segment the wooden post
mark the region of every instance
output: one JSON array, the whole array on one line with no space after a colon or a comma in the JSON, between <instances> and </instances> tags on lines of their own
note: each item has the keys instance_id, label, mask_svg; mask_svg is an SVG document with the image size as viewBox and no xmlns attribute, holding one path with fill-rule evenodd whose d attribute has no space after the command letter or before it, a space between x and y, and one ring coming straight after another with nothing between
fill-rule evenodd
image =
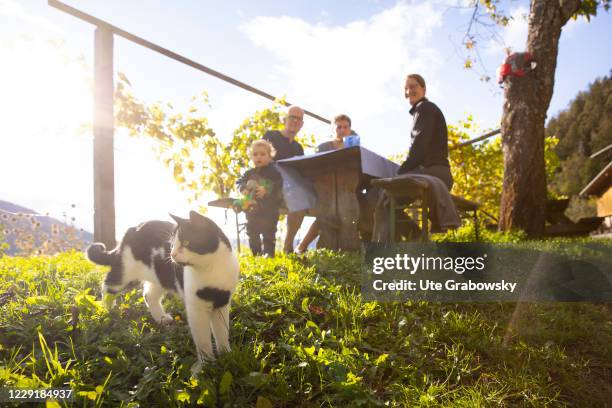
<instances>
[{"instance_id":1,"label":"wooden post","mask_svg":"<svg viewBox=\"0 0 612 408\"><path fill-rule=\"evenodd\" d=\"M116 246L115 235L114 174L114 167L113 136L114 132L113 95L114 90L113 81L113 33L105 27L98 26L95 31L94 58L94 104L93 125L94 139L93 145L94 185L94 241L103 243L109 248Z\"/></svg>"}]
</instances>

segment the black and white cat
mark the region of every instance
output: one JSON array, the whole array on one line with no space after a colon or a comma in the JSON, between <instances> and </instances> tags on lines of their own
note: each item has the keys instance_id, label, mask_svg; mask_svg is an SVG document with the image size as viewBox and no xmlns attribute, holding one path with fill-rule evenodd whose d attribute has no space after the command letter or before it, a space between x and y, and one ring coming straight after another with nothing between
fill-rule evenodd
<instances>
[{"instance_id":1,"label":"black and white cat","mask_svg":"<svg viewBox=\"0 0 612 408\"><path fill-rule=\"evenodd\" d=\"M239 265L228 238L212 220L192 210L188 220L170 214L177 224L163 221L150 221L128 229L119 245L112 251L106 251L104 244L94 243L87 250L87 256L94 263L112 267L105 278L102 289L103 294L116 294L132 282L144 282L144 300L154 320L165 325L173 321L172 317L164 311L161 301L166 292L177 292L184 300L188 322L200 361L214 358L211 338L214 334L217 351L229 351L229 313L231 297L239 280Z\"/></svg>"}]
</instances>

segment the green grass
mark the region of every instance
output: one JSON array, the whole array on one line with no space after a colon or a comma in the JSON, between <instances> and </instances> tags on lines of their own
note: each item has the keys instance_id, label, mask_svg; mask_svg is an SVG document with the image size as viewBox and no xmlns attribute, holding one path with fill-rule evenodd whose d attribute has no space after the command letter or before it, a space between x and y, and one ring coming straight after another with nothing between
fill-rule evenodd
<instances>
[{"instance_id":1,"label":"green grass","mask_svg":"<svg viewBox=\"0 0 612 408\"><path fill-rule=\"evenodd\" d=\"M152 321L138 289L119 296L116 307L109 312L101 305L99 289L105 268L92 265L80 253L65 253L52 257L0 258L0 387L71 387L77 395L70 405L81 406L169 407L202 404L206 406L264 407L375 406L605 406L612 401L612 325L609 304L531 304L517 317L510 343L503 343L516 304L477 304L389 303L363 302L360 293L360 256L318 251L302 259L280 257L272 260L242 256L242 279L232 306L231 352L206 365L197 378L191 378L190 369L196 358L180 299L170 297L165 304L178 321L171 327L160 327Z\"/></svg>"}]
</instances>

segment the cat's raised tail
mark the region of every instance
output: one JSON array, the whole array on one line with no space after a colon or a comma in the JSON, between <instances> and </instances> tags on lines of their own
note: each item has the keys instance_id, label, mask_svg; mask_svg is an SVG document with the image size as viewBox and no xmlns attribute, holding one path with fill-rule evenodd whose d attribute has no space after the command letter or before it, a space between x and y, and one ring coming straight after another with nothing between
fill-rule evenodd
<instances>
[{"instance_id":1,"label":"cat's raised tail","mask_svg":"<svg viewBox=\"0 0 612 408\"><path fill-rule=\"evenodd\" d=\"M86 253L89 260L94 263L101 265L111 265L119 261L120 257L118 250L108 251L103 243L93 243L87 248Z\"/></svg>"}]
</instances>

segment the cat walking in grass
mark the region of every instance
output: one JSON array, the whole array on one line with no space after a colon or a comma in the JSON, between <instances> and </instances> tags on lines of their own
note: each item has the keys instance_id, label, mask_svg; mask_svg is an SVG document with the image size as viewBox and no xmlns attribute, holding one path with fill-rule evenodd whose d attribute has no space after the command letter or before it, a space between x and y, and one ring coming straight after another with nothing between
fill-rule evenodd
<instances>
[{"instance_id":1,"label":"cat walking in grass","mask_svg":"<svg viewBox=\"0 0 612 408\"><path fill-rule=\"evenodd\" d=\"M165 325L173 321L172 317L165 312L161 302L167 292L176 292L183 298L188 322L200 363L204 360L214 358L211 335L215 338L217 352L230 351L229 334L229 313L231 298L239 279L239 265L228 238L213 221L192 210L188 220L172 215L177 224L163 221L149 221L127 230L120 244L109 252L102 243L94 243L87 250L87 256L94 263L111 267L105 278L102 289L103 295L116 294L133 282L144 282L144 300L154 320Z\"/></svg>"}]
</instances>

